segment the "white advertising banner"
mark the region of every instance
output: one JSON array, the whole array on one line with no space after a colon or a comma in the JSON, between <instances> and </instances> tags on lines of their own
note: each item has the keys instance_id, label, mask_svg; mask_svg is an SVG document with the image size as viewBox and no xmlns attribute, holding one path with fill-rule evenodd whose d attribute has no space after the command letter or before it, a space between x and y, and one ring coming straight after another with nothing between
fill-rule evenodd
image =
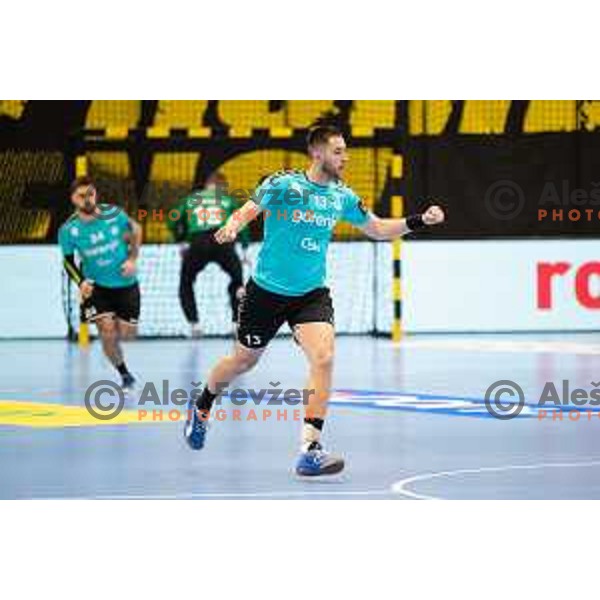
<instances>
[{"instance_id":1,"label":"white advertising banner","mask_svg":"<svg viewBox=\"0 0 600 600\"><path fill-rule=\"evenodd\" d=\"M408 242L403 245L403 314L405 330L412 332L459 332L600 330L600 242L593 240L562 240L527 241L516 240L490 241Z\"/></svg>"},{"instance_id":2,"label":"white advertising banner","mask_svg":"<svg viewBox=\"0 0 600 600\"><path fill-rule=\"evenodd\" d=\"M63 309L61 281L62 261L60 252L57 246L1 246L0 251L0 276L3 283L3 299L0 303L0 338L14 338L65 337L67 333L67 323Z\"/></svg>"},{"instance_id":3,"label":"white advertising banner","mask_svg":"<svg viewBox=\"0 0 600 600\"><path fill-rule=\"evenodd\" d=\"M600 331L600 242L594 240L516 241L405 242L402 247L403 328L409 332ZM0 275L7 286L0 316L0 338L64 337L67 330L61 288L61 256L56 246L5 246L0 249ZM333 292L338 332L347 333L390 332L392 316L392 257L389 244L332 243L329 259L329 284ZM143 247L140 265L142 295L141 336L184 336L187 331L177 296L180 260L177 246L150 246ZM229 334L231 329L226 276L212 264L197 278L196 291L207 334Z\"/></svg>"}]
</instances>

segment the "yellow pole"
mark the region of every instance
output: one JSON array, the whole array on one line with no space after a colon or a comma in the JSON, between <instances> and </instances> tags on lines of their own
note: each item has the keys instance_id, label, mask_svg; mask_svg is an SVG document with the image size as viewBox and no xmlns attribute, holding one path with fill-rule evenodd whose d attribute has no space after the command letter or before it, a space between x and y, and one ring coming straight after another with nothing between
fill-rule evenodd
<instances>
[{"instance_id":1,"label":"yellow pole","mask_svg":"<svg viewBox=\"0 0 600 600\"><path fill-rule=\"evenodd\" d=\"M396 343L400 342L402 335L402 298L401 275L401 240L397 239L392 242L393 260L393 280L392 287L393 311L392 334L392 341ZM404 200L402 196L398 195L391 196L391 218L402 218L404 211ZM402 155L396 155L392 157L391 174L392 179L397 180L402 177L403 169Z\"/></svg>"},{"instance_id":2,"label":"yellow pole","mask_svg":"<svg viewBox=\"0 0 600 600\"><path fill-rule=\"evenodd\" d=\"M402 336L402 298L401 275L401 240L397 239L392 242L393 262L393 290L392 298L394 307L393 311L392 338L392 342L399 342ZM403 213L403 198L400 196L392 196L392 218L401 218Z\"/></svg>"},{"instance_id":3,"label":"yellow pole","mask_svg":"<svg viewBox=\"0 0 600 600\"><path fill-rule=\"evenodd\" d=\"M88 347L90 342L89 325L85 322L80 322L78 332L78 343L81 348ZM75 171L76 178L87 175L88 171L88 163L86 155L76 156Z\"/></svg>"}]
</instances>

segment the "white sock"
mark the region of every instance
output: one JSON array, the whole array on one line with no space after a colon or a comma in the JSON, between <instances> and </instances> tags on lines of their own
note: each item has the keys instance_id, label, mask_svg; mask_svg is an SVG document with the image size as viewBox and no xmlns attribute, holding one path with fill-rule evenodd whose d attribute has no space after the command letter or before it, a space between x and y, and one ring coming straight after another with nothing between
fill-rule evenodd
<instances>
[{"instance_id":1,"label":"white sock","mask_svg":"<svg viewBox=\"0 0 600 600\"><path fill-rule=\"evenodd\" d=\"M302 435L302 451L306 452L311 444L314 442L320 442L321 431L311 424L306 422L303 424Z\"/></svg>"}]
</instances>

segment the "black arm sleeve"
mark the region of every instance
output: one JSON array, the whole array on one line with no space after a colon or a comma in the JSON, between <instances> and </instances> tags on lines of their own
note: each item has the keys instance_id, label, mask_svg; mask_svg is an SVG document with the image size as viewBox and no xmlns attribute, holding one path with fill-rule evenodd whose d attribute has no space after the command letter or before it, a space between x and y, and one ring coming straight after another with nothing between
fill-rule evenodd
<instances>
[{"instance_id":1,"label":"black arm sleeve","mask_svg":"<svg viewBox=\"0 0 600 600\"><path fill-rule=\"evenodd\" d=\"M421 214L411 215L406 218L406 224L408 228L412 231L428 228L428 225L425 223Z\"/></svg>"},{"instance_id":2,"label":"black arm sleeve","mask_svg":"<svg viewBox=\"0 0 600 600\"><path fill-rule=\"evenodd\" d=\"M78 287L84 279L83 274L76 264L74 255L64 255L63 265L68 275L72 281L74 281Z\"/></svg>"}]
</instances>

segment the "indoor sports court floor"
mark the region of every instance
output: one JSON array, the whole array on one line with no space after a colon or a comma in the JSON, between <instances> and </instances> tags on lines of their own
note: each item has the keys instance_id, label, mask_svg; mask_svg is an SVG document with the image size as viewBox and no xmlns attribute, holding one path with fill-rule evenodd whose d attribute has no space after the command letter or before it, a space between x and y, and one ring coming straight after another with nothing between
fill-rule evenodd
<instances>
[{"instance_id":1,"label":"indoor sports court floor","mask_svg":"<svg viewBox=\"0 0 600 600\"><path fill-rule=\"evenodd\" d=\"M327 447L345 454L348 469L340 476L315 480L299 480L291 471L298 446L300 423L293 418L293 408L245 405L234 422L231 400L223 401L225 419L211 428L205 450L193 453L182 440L182 422L172 422L167 411L176 406L139 405L139 394L127 398L124 410L115 421L93 420L84 407L84 392L93 381L115 379L96 341L87 351L62 341L10 341L0 342L0 498L229 499L409 499L600 499L600 414L590 413L574 420L565 415L562 421L539 417L537 411L525 409L517 419L502 421L490 417L482 403L487 387L497 380L513 380L523 388L528 404L536 402L546 381L570 380L570 386L591 390L600 380L600 334L410 336L397 348L389 340L360 337L338 337L334 399L325 437ZM134 341L125 348L129 364L143 382L152 381L159 392L165 379L172 388L190 389L232 342L225 340ZM304 363L299 350L285 337L274 342L257 368L236 385L246 387L303 388ZM272 418L263 411L286 410L287 420ZM152 411L161 409L163 420L152 420ZM248 419L253 410L257 420Z\"/></svg>"}]
</instances>

